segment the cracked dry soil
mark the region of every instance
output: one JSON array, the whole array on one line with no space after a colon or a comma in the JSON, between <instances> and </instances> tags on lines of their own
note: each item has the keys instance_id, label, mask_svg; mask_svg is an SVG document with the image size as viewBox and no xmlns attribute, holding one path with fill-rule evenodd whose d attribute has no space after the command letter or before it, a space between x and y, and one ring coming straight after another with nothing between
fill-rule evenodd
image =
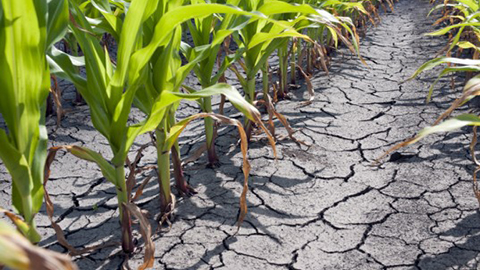
<instances>
[{"instance_id":1,"label":"cracked dry soil","mask_svg":"<svg viewBox=\"0 0 480 270\"><path fill-rule=\"evenodd\" d=\"M236 140L234 128L222 128L216 143L222 166L214 170L206 168L202 159L186 167L185 175L200 194L190 198L179 198L173 228L155 234L155 269L441 269L478 269L480 245L480 220L477 201L473 195L471 177L472 168L467 148L469 136L464 131L431 137L386 160L380 167L370 167L371 162L392 145L412 135L422 127L430 124L454 98L446 80L430 105L424 102L428 87L436 73L432 72L412 81L402 83L425 61L435 55L445 43L445 39L426 37L422 34L432 30L433 18L425 18L431 6L424 0L401 0L395 7L395 12L381 15L381 22L362 39L361 51L369 67L362 66L355 56L340 52L333 61L329 77L319 73L312 79L317 98L310 106L298 108L305 91L295 89L293 100L279 102L277 109L289 118L298 138L312 145L300 147L286 139L278 143L278 160L274 159L270 149L263 141L252 143L249 151L252 167L248 197L249 213L239 233L234 236L242 179L240 151L232 145ZM75 159L71 154L60 153L53 165L51 179L47 187L55 206L56 219L65 231L69 242L78 247L119 239L120 232L114 187L102 178L96 165ZM92 127L86 106L79 106L67 115L58 131L50 135L52 145L79 144L88 146L108 157L110 153L107 143ZM80 269L119 269L124 259L119 248L105 248L75 260ZM200 122L191 126L182 137L182 154L187 157L203 141L202 126ZM43 208L37 219L44 240L41 245L57 251L66 252L57 242ZM154 215L158 210L157 184L151 181L137 205ZM10 206L10 178L2 165L0 173L1 206ZM155 149L151 146L145 150L140 166L155 164ZM130 267L141 265L143 250L130 258ZM139 139L136 148L149 141L148 135ZM184 111L195 112L195 108L187 104ZM153 172L138 176L141 180Z\"/></svg>"}]
</instances>

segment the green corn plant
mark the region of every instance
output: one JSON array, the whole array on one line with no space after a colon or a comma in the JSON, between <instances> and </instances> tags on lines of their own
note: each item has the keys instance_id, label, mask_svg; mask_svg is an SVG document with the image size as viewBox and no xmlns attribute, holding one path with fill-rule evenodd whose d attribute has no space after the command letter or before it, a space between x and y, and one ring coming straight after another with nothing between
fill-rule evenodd
<instances>
[{"instance_id":1,"label":"green corn plant","mask_svg":"<svg viewBox=\"0 0 480 270\"><path fill-rule=\"evenodd\" d=\"M352 20L357 17L367 15L368 13L365 8L365 1L350 1L332 0L323 1L315 4L313 2L312 4L329 11L333 14L337 16L346 16L352 18ZM374 1L369 1L372 2Z\"/></svg>"},{"instance_id":2,"label":"green corn plant","mask_svg":"<svg viewBox=\"0 0 480 270\"><path fill-rule=\"evenodd\" d=\"M288 90L287 73L288 75L288 65L289 51L288 47L290 39L285 39L285 43L284 41L281 46L277 49L279 60L279 73L278 71L279 78L279 82L278 97L281 98L285 98L286 94Z\"/></svg>"},{"instance_id":3,"label":"green corn plant","mask_svg":"<svg viewBox=\"0 0 480 270\"><path fill-rule=\"evenodd\" d=\"M110 35L118 42L120 38L120 31L123 26L124 21L125 17L125 13L129 6L127 2L123 1L103 0L87 0L83 1L77 1L78 7L89 21L90 24L94 33L100 35L106 33Z\"/></svg>"},{"instance_id":4,"label":"green corn plant","mask_svg":"<svg viewBox=\"0 0 480 270\"><path fill-rule=\"evenodd\" d=\"M14 208L25 220L25 224L17 227L30 241L35 243L39 241L40 237L35 228L34 217L42 205L43 195L44 164L46 156L47 144L47 134L44 117L45 103L50 84L49 69L45 56L46 50L64 34L68 17L66 1L47 0L41 1L24 0L14 1L3 0L0 5L0 53L2 57L0 64L0 80L2 86L0 104L0 113L6 123L6 130L0 128L0 157L12 177L12 203Z\"/></svg>"},{"instance_id":5,"label":"green corn plant","mask_svg":"<svg viewBox=\"0 0 480 270\"><path fill-rule=\"evenodd\" d=\"M319 29L323 29L326 33L326 35L316 35L316 39L324 48L328 46L336 48L339 38L352 52L356 52L362 61L363 61L359 53L359 38L356 32L356 27L360 23L354 23L363 18L367 18L375 25L374 21L370 14L364 6L367 4L363 1L340 1L332 0L319 3L318 7L329 11L339 20L333 23L336 24L326 23L324 27L319 27ZM335 24L340 28L337 33L333 33Z\"/></svg>"},{"instance_id":6,"label":"green corn plant","mask_svg":"<svg viewBox=\"0 0 480 270\"><path fill-rule=\"evenodd\" d=\"M307 73L312 74L315 63L319 59L323 69L328 72L326 60L326 53L325 49L326 45L334 44L336 48L338 41L338 34L343 39L347 41L345 45L351 47L350 41L345 38L341 31L344 30L354 34L350 26L346 25L349 21L336 15L340 9L339 6L343 6L343 2L332 2L328 1L317 3L318 2L297 1L298 5L307 3L311 6L316 9L316 13L304 13L304 15L312 14L308 19L296 24L296 30L305 32L306 27L306 35L316 42L307 42L305 48L308 48L307 59ZM302 69L301 62L297 66L295 58L298 56L299 61L302 61L304 56L302 50L301 39L295 38L290 38L288 42L283 43L277 50L279 59L279 69L278 74L279 78L278 91L277 97L284 98L288 90L288 67L290 67L291 73L291 82L295 84L296 69ZM283 20L291 21L303 14L301 13L287 12L275 15ZM349 3L348 6L352 6L359 8L365 12L361 3ZM299 73L304 74L303 69ZM342 19L346 21L347 23L342 22ZM330 7L335 4L335 8ZM304 76L307 81L309 79ZM356 42L356 39L351 42ZM320 18L319 14L322 14Z\"/></svg>"},{"instance_id":7,"label":"green corn plant","mask_svg":"<svg viewBox=\"0 0 480 270\"><path fill-rule=\"evenodd\" d=\"M281 1L270 1L266 2L248 2L243 8L247 10L255 10L273 19L277 19L284 24L274 24L267 22L257 22L249 23L239 31L237 35L233 35L234 39L240 48L245 50L243 57L244 62L239 62L246 75L242 75L237 68L232 68L241 84L247 100L253 104L256 98L256 76L259 71L263 69L264 76L268 74L266 67L269 56L276 50L280 49L280 57L287 57L287 49L289 38L294 37L315 43L310 37L299 32L303 29L315 25L325 25L335 37L341 38L348 44L350 44L346 38L338 34L339 30L336 25L340 25L348 29L350 29L347 25L331 14L323 10L315 9L306 4L300 5L294 5ZM281 20L282 16L289 13L299 14L293 20L287 21ZM289 130L289 125L285 118L276 112L277 116ZM252 130L251 123L246 119L247 134L249 138ZM281 67L285 71L287 67L287 63L285 62ZM293 140L291 129L288 133ZM264 82L264 92L267 89ZM267 105L272 110L273 106Z\"/></svg>"},{"instance_id":8,"label":"green corn plant","mask_svg":"<svg viewBox=\"0 0 480 270\"><path fill-rule=\"evenodd\" d=\"M256 76L259 71L263 69L264 77L268 72L266 65L268 60L272 53L288 41L287 37L297 37L310 40L310 38L297 32L294 27L297 22L293 22L281 21L283 24L275 24L268 21L256 21L247 24L232 36L240 49L244 51L242 57L243 61L238 62L245 72L245 77L235 66L231 66L245 93L246 100L253 104L256 98ZM241 2L237 1L237 4L243 4L244 9L257 11L272 19L277 19L274 15L293 12L306 12L315 13L314 9L307 5L295 6L281 1L257 2ZM245 124L247 131L247 135L250 140L252 129L252 124L247 118ZM266 88L264 83L264 89Z\"/></svg>"},{"instance_id":9,"label":"green corn plant","mask_svg":"<svg viewBox=\"0 0 480 270\"><path fill-rule=\"evenodd\" d=\"M310 25L306 25L306 34L316 43L308 43L304 47L300 41L292 43L291 52L297 51L298 64L294 65L295 60L291 60L291 71L293 75L296 65L301 70L304 57L306 56L306 73L312 74L313 68L322 69L328 74L328 53L337 48L339 40L350 49L353 53L357 53L361 59L358 45L359 39L356 32L355 26L359 25L358 20L365 17L370 18L370 21L374 23L374 21L364 6L367 2L371 7L371 1L364 2L362 1L343 1L334 0L330 1L299 1L302 3L307 3L321 12L324 17L329 18L325 21L323 18L313 17ZM281 95L283 90L281 81L279 90ZM294 53L290 57L295 58ZM287 84L285 79L283 85ZM285 68L282 72L286 72Z\"/></svg>"},{"instance_id":10,"label":"green corn plant","mask_svg":"<svg viewBox=\"0 0 480 270\"><path fill-rule=\"evenodd\" d=\"M335 15L340 16L347 17L351 18L354 23L358 26L366 27L366 21L370 21L374 25L376 24L374 19L371 14L372 12L377 18L378 16L374 1L347 1L330 0L319 3L321 7L326 9L330 11ZM366 10L369 8L370 12ZM394 7L391 4L390 7Z\"/></svg>"},{"instance_id":11,"label":"green corn plant","mask_svg":"<svg viewBox=\"0 0 480 270\"><path fill-rule=\"evenodd\" d=\"M186 56L190 62L192 57L196 57L198 53L192 53L192 51L197 51L203 46L209 45L211 34L214 39L219 35L224 35L226 29L236 29L235 33L241 31L251 23L254 24L258 21L246 21L245 18L239 15L227 14L219 20L219 15L196 19L187 23L190 32L195 46L195 50L190 49L188 44L183 44L187 51ZM199 62L193 69L202 87L207 87L217 82L221 77L224 71L239 59L244 53L246 47L239 48L235 53L230 54L227 47L225 51L227 53L221 61L221 46L218 44L210 49L209 57ZM215 152L213 138L215 133L213 123L211 118L207 117L205 120L205 130L207 142L207 146L208 160L210 165L215 165L218 160ZM211 112L211 101L209 97L201 100L200 105L204 112ZM284 24L280 24L276 21L271 20L269 24L279 26L279 29L287 29L288 25ZM229 1L226 3L235 6L240 6L243 4L239 1ZM218 69L214 75L214 69L216 61L219 65ZM200 3L204 1L192 1L192 3ZM264 20L259 20L263 24Z\"/></svg>"},{"instance_id":12,"label":"green corn plant","mask_svg":"<svg viewBox=\"0 0 480 270\"><path fill-rule=\"evenodd\" d=\"M218 14L187 21L187 26L193 40L194 49L189 44L184 42L181 47L182 52L189 62L197 62L193 69L202 88L206 88L215 84L220 80L225 70L239 57L239 53L232 55L225 55L222 61L221 49L222 41L226 34L232 33L232 31L228 31L227 28L232 29L231 21L236 17L232 14L228 14L222 17L220 22L220 16ZM204 120L206 140L207 156L209 166L214 167L218 165L218 158L215 150L214 137L216 133L216 128L212 118L206 117ZM210 96L200 99L200 106L203 112L212 113L212 104ZM201 51L208 50L208 57L200 61L196 60L200 54L205 53ZM191 1L191 4L204 3L206 2L201 0L199 1ZM211 44L210 38L219 41L218 44ZM214 69L216 64L218 64L218 69L215 73ZM216 38L220 35L220 39Z\"/></svg>"},{"instance_id":13,"label":"green corn plant","mask_svg":"<svg viewBox=\"0 0 480 270\"><path fill-rule=\"evenodd\" d=\"M181 30L180 26L166 36L169 40L164 44L155 48L155 52L150 59L150 68L146 75L146 84L136 94L136 106L149 115L153 105L151 101L161 96L164 91L178 92L183 82L192 69L210 65L202 61L209 60L209 56L215 53L225 37L229 36L235 30L227 29L218 30L212 41L194 49L189 48L184 42L182 50L181 36ZM174 198L170 188L170 156L174 166L176 185L180 193L187 194L194 192L188 185L182 175L178 146L178 141L171 145L167 143L171 128L176 125L175 113L179 103L170 106L160 124L156 129L157 161L159 180L162 220L167 219L172 210ZM236 8L218 4L197 3L183 6L179 3L171 2L166 3L160 2L161 8L157 8L155 15L155 20L147 22L145 28L156 30L145 34L145 39L150 40L150 44L155 41L156 35L163 20L174 14L183 14L179 22L185 22L193 18L195 22L199 22L198 18L207 17L215 13L233 14L250 17L254 20L263 19L260 15L249 13ZM187 87L190 91L189 97L201 98L200 104L208 112L205 108L205 99L208 103L212 94L222 94L228 97L234 105L253 121L259 122L259 115L254 107L245 102L239 102L239 94L234 90L221 84L213 84L219 80L207 73L203 82L205 89L198 91ZM181 49L187 57L189 63L182 66L179 54ZM206 119L212 118L206 115ZM169 154L172 148L172 155Z\"/></svg>"}]
</instances>

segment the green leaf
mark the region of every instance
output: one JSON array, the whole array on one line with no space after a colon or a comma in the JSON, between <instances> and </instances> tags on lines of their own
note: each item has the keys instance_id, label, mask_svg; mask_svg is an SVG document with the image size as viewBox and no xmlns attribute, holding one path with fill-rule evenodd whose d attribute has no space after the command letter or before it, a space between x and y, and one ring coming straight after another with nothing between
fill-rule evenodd
<instances>
[{"instance_id":1,"label":"green leaf","mask_svg":"<svg viewBox=\"0 0 480 270\"><path fill-rule=\"evenodd\" d=\"M47 34L46 45L47 48L51 46L62 39L66 32L68 27L69 14L68 5L68 0L47 0L48 4Z\"/></svg>"},{"instance_id":2,"label":"green leaf","mask_svg":"<svg viewBox=\"0 0 480 270\"><path fill-rule=\"evenodd\" d=\"M363 3L361 2L356 2L358 3L352 2L344 2L336 0L328 0L324 2L323 1L322 6L329 6L340 5L349 8L354 8L360 11L365 14L369 14L368 13L363 6Z\"/></svg>"},{"instance_id":3,"label":"green leaf","mask_svg":"<svg viewBox=\"0 0 480 270\"><path fill-rule=\"evenodd\" d=\"M472 0L456 0L456 2L462 3L469 7L472 11L476 11L480 8L479 7L478 1L476 2Z\"/></svg>"},{"instance_id":4,"label":"green leaf","mask_svg":"<svg viewBox=\"0 0 480 270\"><path fill-rule=\"evenodd\" d=\"M149 44L145 47L135 52L132 58L132 62L128 72L128 76L130 80L134 80L140 76L140 71L146 65L157 48L165 45L169 42L171 34L180 24L190 19L204 17L216 13L220 13L242 15L251 16L253 20L263 19L273 23L283 25L287 28L290 26L287 23L273 20L267 18L262 14L244 11L238 8L219 4L193 4L195 5L180 6L165 13L155 27L155 32Z\"/></svg>"},{"instance_id":5,"label":"green leaf","mask_svg":"<svg viewBox=\"0 0 480 270\"><path fill-rule=\"evenodd\" d=\"M258 8L258 11L266 15L267 16L269 16L277 14L298 13L311 14L318 14L318 12L311 6L307 4L297 5L293 5L283 1L266 1L262 6Z\"/></svg>"},{"instance_id":6,"label":"green leaf","mask_svg":"<svg viewBox=\"0 0 480 270\"><path fill-rule=\"evenodd\" d=\"M458 66L454 67L449 67L444 69L439 75L435 81L434 81L429 89L429 93L427 97L427 102L430 102L431 98L433 93L434 87L442 77L449 73L454 72L460 72L458 71L467 72L480 72L480 66Z\"/></svg>"},{"instance_id":7,"label":"green leaf","mask_svg":"<svg viewBox=\"0 0 480 270\"><path fill-rule=\"evenodd\" d=\"M480 126L480 119L478 116L471 114L463 114L456 117L448 119L438 125L427 127L421 130L416 137L407 144L412 144L427 136L435 133L446 132L454 130L461 128L465 126Z\"/></svg>"},{"instance_id":8,"label":"green leaf","mask_svg":"<svg viewBox=\"0 0 480 270\"><path fill-rule=\"evenodd\" d=\"M253 105L246 101L244 97L238 92L236 88L230 85L224 83L220 83L210 87L188 94L174 93L175 96L180 97L187 99L195 99L199 98L210 97L214 95L218 95L222 94L225 95L235 108L241 112L252 121L256 121L260 115L259 111Z\"/></svg>"},{"instance_id":9,"label":"green leaf","mask_svg":"<svg viewBox=\"0 0 480 270\"><path fill-rule=\"evenodd\" d=\"M480 22L470 22L466 23L462 23L451 25L436 31L429 33L425 34L428 36L438 36L443 35L449 32L450 30L461 27L467 27L465 26L472 27L476 27L480 26Z\"/></svg>"},{"instance_id":10,"label":"green leaf","mask_svg":"<svg viewBox=\"0 0 480 270\"><path fill-rule=\"evenodd\" d=\"M55 75L63 79L68 80L74 84L77 89L79 89L79 92L85 92L85 88L87 87L87 83L85 78L81 76L78 70L78 67L85 66L85 61L84 57L78 57L72 56L63 52L52 46L46 56L50 67L50 72Z\"/></svg>"},{"instance_id":11,"label":"green leaf","mask_svg":"<svg viewBox=\"0 0 480 270\"><path fill-rule=\"evenodd\" d=\"M308 36L301 34L294 30L288 30L279 33L273 32L266 33L262 32L260 32L254 35L250 41L248 45L248 49L250 49L258 45L268 41L272 41L273 39L287 37L298 37L310 42L314 42Z\"/></svg>"},{"instance_id":12,"label":"green leaf","mask_svg":"<svg viewBox=\"0 0 480 270\"><path fill-rule=\"evenodd\" d=\"M455 58L445 57L439 57L426 62L422 66L418 68L415 72L409 79L410 80L418 76L421 72L425 71L430 70L441 64L448 63L465 65L472 66L476 65L480 65L480 60L466 59Z\"/></svg>"},{"instance_id":13,"label":"green leaf","mask_svg":"<svg viewBox=\"0 0 480 270\"><path fill-rule=\"evenodd\" d=\"M2 98L0 98L0 113L6 122L8 133L0 128L0 157L7 168L12 177L12 202L14 207L24 218L30 229L26 236L32 241L39 241L39 236L34 227L33 218L41 207L43 194L43 166L46 155L46 133L42 108L47 96L50 83L49 72L45 57L47 41L47 23L46 16L48 9L46 0L33 1L25 0L12 1L2 0L0 7L0 56L0 85L2 85ZM56 29L52 25L50 29Z\"/></svg>"},{"instance_id":14,"label":"green leaf","mask_svg":"<svg viewBox=\"0 0 480 270\"><path fill-rule=\"evenodd\" d=\"M25 156L20 153L9 140L4 130L0 129L0 158L9 172L16 186L19 195L24 197L30 196L30 192L33 187L32 178L29 165L27 160ZM22 213L23 211L22 206L16 209ZM13 206L17 207L16 205Z\"/></svg>"}]
</instances>

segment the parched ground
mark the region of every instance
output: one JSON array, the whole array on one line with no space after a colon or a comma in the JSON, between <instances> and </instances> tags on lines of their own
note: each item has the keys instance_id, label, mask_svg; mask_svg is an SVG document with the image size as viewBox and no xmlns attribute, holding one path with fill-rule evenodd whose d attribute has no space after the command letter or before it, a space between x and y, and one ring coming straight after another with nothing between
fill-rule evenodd
<instances>
[{"instance_id":1,"label":"parched ground","mask_svg":"<svg viewBox=\"0 0 480 270\"><path fill-rule=\"evenodd\" d=\"M312 80L316 93L316 100L310 106L298 107L306 94L304 89L294 90L293 100L280 102L277 107L298 131L295 136L312 146L299 146L288 140L278 142L278 159L274 159L272 152L263 140L252 143L249 152L252 167L248 197L249 212L238 234L234 235L242 184L241 157L234 128L223 128L216 143L222 166L216 170L205 168L204 157L186 167L185 172L189 182L200 193L190 198L179 198L171 231L164 228L155 234L155 269L429 269L477 269L480 249L480 219L477 201L472 192L472 163L469 158L468 143L471 136L468 129L441 136L433 136L388 158L377 168L370 163L390 147L430 124L446 108L455 96L449 89L449 80L443 81L431 104L424 104L426 92L436 72L427 74L412 81L404 82L421 64L435 55L446 42L443 38L429 38L422 34L432 30L433 18L425 18L431 7L426 0L400 0L393 13L383 14L377 27L370 30L361 43L362 55L369 65L364 67L354 55L340 53L334 59L329 76L319 73ZM114 186L105 181L96 165L75 159L71 154L60 153L53 165L51 179L47 188L55 204L56 219L65 231L69 242L78 248L121 238ZM93 148L108 157L110 153L107 143L89 122L87 106L79 106L67 115L58 131L50 134L52 145L79 144ZM75 260L80 269L119 269L125 258L119 248L105 248ZM182 154L187 157L203 142L202 123L198 121L182 136ZM152 225L159 206L156 182L152 181L137 204L151 214ZM65 251L57 242L44 211L37 216L38 224L45 240L40 244L54 250ZM9 207L11 184L5 169L0 167L1 206ZM148 146L139 166L155 164L155 149ZM139 250L130 260L130 267L139 266L144 252ZM148 136L142 136L134 148L148 142ZM186 104L183 110L189 113L199 111ZM139 182L153 172L138 176ZM140 118L135 112L131 118Z\"/></svg>"}]
</instances>

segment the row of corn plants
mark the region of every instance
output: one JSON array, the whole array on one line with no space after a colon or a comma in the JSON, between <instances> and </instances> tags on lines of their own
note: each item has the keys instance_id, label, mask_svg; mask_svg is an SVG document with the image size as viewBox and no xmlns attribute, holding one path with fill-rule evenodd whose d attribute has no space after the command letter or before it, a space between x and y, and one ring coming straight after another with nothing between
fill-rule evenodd
<instances>
[{"instance_id":1,"label":"row of corn plants","mask_svg":"<svg viewBox=\"0 0 480 270\"><path fill-rule=\"evenodd\" d=\"M378 8L393 3L380 1L288 1L272 0L256 1L236 0L218 1L190 0L134 0L130 1L108 0L2 0L0 7L0 40L2 96L0 100L0 113L6 124L6 129L0 129L0 158L12 177L12 206L18 215L8 215L21 233L33 244L41 240L35 226L35 217L45 200L47 212L60 242L74 255L83 253L68 245L60 228L53 220L53 205L45 189L51 164L58 150L67 151L79 158L97 164L106 180L115 185L122 232L121 243L124 253L132 253L135 248L132 236L132 215L140 221L140 229L145 242L145 261L141 269L153 266L153 248L150 224L134 201L133 190L137 185L135 178L137 160L131 163L127 157L136 138L142 134L151 133L157 149L157 168L160 203L159 212L161 221L167 220L174 209L175 197L172 193L170 169L173 164L175 184L180 194L191 195L195 193L183 176L178 139L181 133L191 121L204 118L208 162L212 167L219 164L215 148L216 124L234 125L238 128L243 162L244 183L240 201L239 227L247 212L246 195L248 188L249 163L247 157L248 141L256 127L266 134L275 154L274 124L271 116L276 116L294 139L288 120L274 109L274 102L288 91L287 75L290 70L290 82L295 82L299 74L303 76L313 99L313 89L309 80L315 68L328 70L329 54L341 43L355 53L359 52L356 27L375 17ZM57 77L71 82L88 106L93 126L109 143L112 158L108 159L87 147L70 145L47 149L48 134L45 125L45 113L49 91L56 95L57 107L61 107L60 98L55 90ZM244 115L243 123L214 111L211 98L219 94ZM195 100L203 112L177 121L176 113L183 100ZM227 84L224 73L230 69L236 76L243 90L243 95L235 88ZM277 72L279 82L273 82L269 58L276 53L281 60ZM146 117L141 121L131 124L128 116L134 106L142 111ZM186 77L193 72L202 88L197 89L184 84ZM269 114L267 129L258 108L265 105ZM257 73L262 75L262 99L257 99ZM193 41L181 40L188 35Z\"/></svg>"},{"instance_id":2,"label":"row of corn plants","mask_svg":"<svg viewBox=\"0 0 480 270\"><path fill-rule=\"evenodd\" d=\"M475 147L477 140L477 129L480 124L480 118L477 110L470 113L465 113L455 116L451 116L455 110L465 105L471 100L480 94L480 62L479 58L480 52L480 23L479 19L480 9L480 1L476 0L443 0L441 1L431 1L434 5L429 15L435 12L439 12L442 14L436 21L434 25L438 26L438 30L426 34L429 36L445 36L447 41L444 48L439 52L439 56L428 61L418 68L416 72L412 75L410 79L417 77L422 72L443 66L436 79L430 87L426 99L427 103L431 100L436 86L440 79L449 74L454 74L463 73L466 79L466 83L458 97L445 112L440 115L432 125L423 129L413 137L389 149L381 158L388 154L401 148L415 143L427 136L435 133L446 132L459 129L466 126L473 126L473 135L472 140L469 146L472 159L477 168L474 170L473 177L474 193L480 204L480 192L477 185L477 174L480 170L480 163L477 159L475 153ZM453 90L455 86L455 77L451 77Z\"/></svg>"}]
</instances>

